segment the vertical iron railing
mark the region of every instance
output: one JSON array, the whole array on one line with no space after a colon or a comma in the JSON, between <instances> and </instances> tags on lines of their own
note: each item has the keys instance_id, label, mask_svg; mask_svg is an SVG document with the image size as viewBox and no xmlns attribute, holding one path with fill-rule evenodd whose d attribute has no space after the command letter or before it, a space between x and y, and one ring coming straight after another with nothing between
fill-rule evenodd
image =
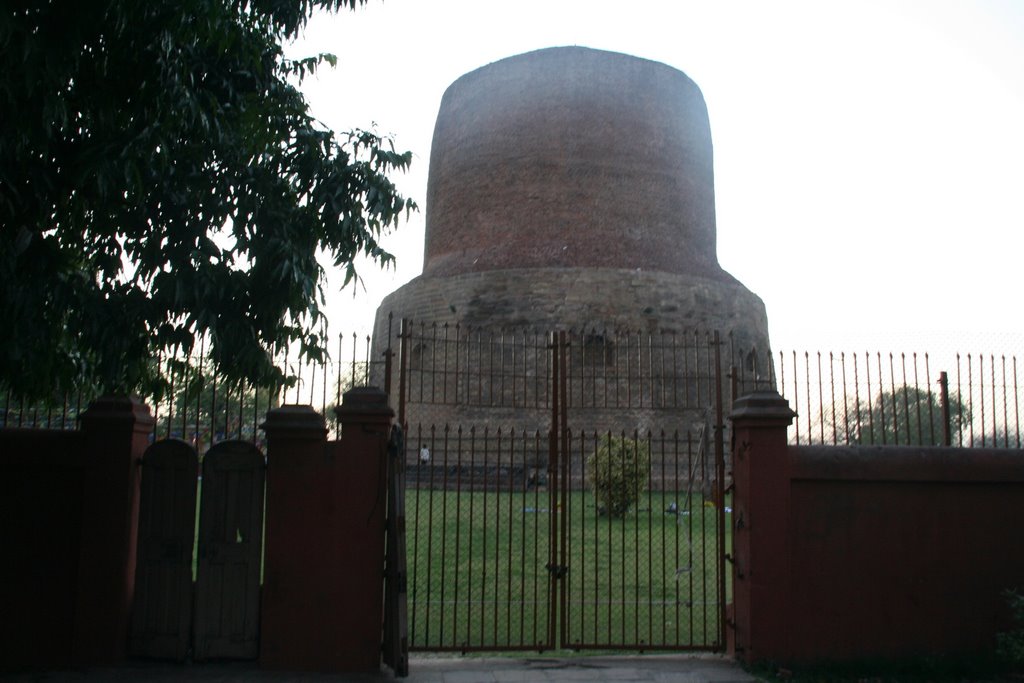
<instances>
[{"instance_id":1,"label":"vertical iron railing","mask_svg":"<svg viewBox=\"0 0 1024 683\"><path fill-rule=\"evenodd\" d=\"M1005 448L1022 448L1020 403L1024 391L1015 356L969 353L943 357L938 363L929 353L861 352L802 353L779 351L774 358L780 391L798 413L790 430L790 440L797 444L847 445L851 444L910 445Z\"/></svg>"},{"instance_id":2,"label":"vertical iron railing","mask_svg":"<svg viewBox=\"0 0 1024 683\"><path fill-rule=\"evenodd\" d=\"M570 511L568 505L571 478L569 469L570 437L567 415L568 402L568 384L569 367L566 359L570 341L565 332L559 332L553 336L554 348L554 367L552 375L552 391L557 400L553 403L552 418L552 431L556 436L549 457L558 478L552 488L557 494L552 507L553 534L557 534L558 541L553 548L553 562L549 569L557 588L560 642L565 647L569 617L568 572L575 559L569 556L568 526Z\"/></svg>"},{"instance_id":3,"label":"vertical iron railing","mask_svg":"<svg viewBox=\"0 0 1024 683\"><path fill-rule=\"evenodd\" d=\"M727 599L720 553L727 527L723 528L720 516L727 514L726 506L718 503L715 496L704 496L704 480L717 478L714 465L692 433L570 431L570 450L567 460L569 481L587 481L596 474L598 450L610 446L647 454L650 460L649 472L634 479L636 501L620 517L601 510L587 487L564 487L560 503L566 519L563 592L565 596L561 645L566 648L655 651L714 650L722 649L723 612ZM614 465L606 460L604 476L615 477Z\"/></svg>"},{"instance_id":4,"label":"vertical iron railing","mask_svg":"<svg viewBox=\"0 0 1024 683\"><path fill-rule=\"evenodd\" d=\"M286 385L274 389L247 383L229 382L214 370L208 355L205 339L200 338L194 345L197 352L189 356L164 354L154 359L164 383L160 393L142 396L155 420L153 439L176 438L191 442L201 454L216 443L228 439L240 439L261 443L260 426L268 409L287 403L310 405L327 416L337 437L339 426L333 421L332 409L341 402L342 394L350 388L367 385L384 359L370 358L371 337L356 333L339 334L337 347L323 363L298 362L295 354L283 354L276 362L288 379ZM35 402L27 401L9 391L0 392L0 427L52 429L77 429L79 416L98 395L99 391L83 389L72 395Z\"/></svg>"},{"instance_id":5,"label":"vertical iron railing","mask_svg":"<svg viewBox=\"0 0 1024 683\"><path fill-rule=\"evenodd\" d=\"M697 333L653 335L630 333L499 331L403 321L399 334L398 413L407 430L410 611L410 644L412 650L545 650L553 647L635 649L721 649L727 578L722 566L728 513L721 489L725 483L723 404L722 353L725 348L714 334ZM617 521L600 516L587 486L586 449L597 446L600 434L632 434L635 448L659 449L627 533ZM649 539L674 539L676 544L652 555ZM686 624L654 623L677 612ZM699 428L707 438L693 439L692 428ZM684 563L672 553L687 553Z\"/></svg>"},{"instance_id":6,"label":"vertical iron railing","mask_svg":"<svg viewBox=\"0 0 1024 683\"><path fill-rule=\"evenodd\" d=\"M789 433L793 443L932 445L1009 448L1022 448L1021 401L1024 390L1016 356L965 352L940 357L924 353L766 351L740 348L730 336L721 347L733 371L723 397L727 407L736 396L765 385L778 388L798 414ZM299 363L294 354L284 354L278 364L293 381L283 390L227 383L209 370L203 339L196 344L200 354L190 359L162 356L156 359L167 382L163 395L143 397L158 420L153 438L182 437L204 450L226 437L258 440L258 427L266 410L281 403L304 403L324 413L338 434L330 412L349 387L395 381L382 376L385 357L371 357L371 337L351 332L338 335L331 357L321 364ZM713 383L705 351L713 335L697 332L638 334L580 330L568 332L567 410L620 409L629 419L613 428L660 428L658 412L710 405ZM396 404L500 406L528 412L536 407L546 412L551 401L550 362L542 332L494 333L452 325L407 323L404 332L392 338L391 324L387 336L397 342L403 333L410 345L405 371L398 372ZM85 390L35 403L0 389L0 427L75 429L80 414L97 393ZM444 424L443 414L429 421ZM695 425L677 425L686 431Z\"/></svg>"},{"instance_id":7,"label":"vertical iron railing","mask_svg":"<svg viewBox=\"0 0 1024 683\"><path fill-rule=\"evenodd\" d=\"M554 495L551 479L558 475L547 470L551 435L547 418L552 393L548 383L550 340L541 333L492 334L453 326L421 325L404 321L399 328L398 377L391 380L398 392L398 414L407 432L407 513L410 650L464 651L505 649L544 650L554 647L554 581L550 572ZM457 410L464 406L483 411L498 410L496 419L456 421Z\"/></svg>"}]
</instances>

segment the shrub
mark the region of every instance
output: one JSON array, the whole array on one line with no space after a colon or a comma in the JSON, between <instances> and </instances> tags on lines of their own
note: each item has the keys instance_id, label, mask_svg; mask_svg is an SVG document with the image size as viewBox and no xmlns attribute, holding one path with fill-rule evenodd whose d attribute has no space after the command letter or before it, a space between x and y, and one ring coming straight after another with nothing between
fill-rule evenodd
<instances>
[{"instance_id":1,"label":"shrub","mask_svg":"<svg viewBox=\"0 0 1024 683\"><path fill-rule=\"evenodd\" d=\"M637 501L641 493L646 489L650 468L650 456L648 443L638 438L606 435L602 438L598 448L589 455L586 463L588 483L595 496L599 513L613 517L623 517L626 513Z\"/></svg>"}]
</instances>

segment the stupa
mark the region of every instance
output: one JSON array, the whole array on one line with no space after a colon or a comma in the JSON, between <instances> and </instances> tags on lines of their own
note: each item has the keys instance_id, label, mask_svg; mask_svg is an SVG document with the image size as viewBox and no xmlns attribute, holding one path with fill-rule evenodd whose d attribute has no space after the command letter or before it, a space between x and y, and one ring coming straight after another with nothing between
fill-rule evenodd
<instances>
[{"instance_id":1,"label":"stupa","mask_svg":"<svg viewBox=\"0 0 1024 683\"><path fill-rule=\"evenodd\" d=\"M578 47L560 47L535 51L494 62L460 77L446 90L439 108L431 150L426 207L426 238L423 273L382 300L374 327L378 349L386 334L388 315L465 326L664 331L715 330L732 337L735 348L768 349L767 317L762 301L720 266L717 258L712 140L706 106L699 87L681 71L660 63L617 53Z\"/></svg>"},{"instance_id":2,"label":"stupa","mask_svg":"<svg viewBox=\"0 0 1024 683\"><path fill-rule=\"evenodd\" d=\"M410 420L419 432L470 423L524 433L545 428L550 402L550 361L543 358L544 341L529 338L529 331L577 330L565 371L570 381L568 405L574 423L598 430L708 430L713 376L704 373L712 356L703 333L719 332L725 367L752 365L770 349L763 301L718 265L712 142L706 105L698 86L678 69L637 57L580 47L559 47L513 56L472 71L453 82L442 97L431 148L426 206L425 254L422 274L385 298L376 312L373 356L380 358L403 317L428 325L408 342ZM480 329L523 331L522 340L512 335L462 343L463 336ZM544 445L531 458L540 466L545 460Z\"/></svg>"}]
</instances>

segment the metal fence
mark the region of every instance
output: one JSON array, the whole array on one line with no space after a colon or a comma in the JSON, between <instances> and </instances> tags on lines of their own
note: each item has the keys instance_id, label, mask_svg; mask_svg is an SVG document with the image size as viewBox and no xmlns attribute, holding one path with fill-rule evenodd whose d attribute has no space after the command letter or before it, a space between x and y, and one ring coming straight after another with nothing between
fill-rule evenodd
<instances>
[{"instance_id":1,"label":"metal fence","mask_svg":"<svg viewBox=\"0 0 1024 683\"><path fill-rule=\"evenodd\" d=\"M448 429L434 439L429 462L408 466L406 502L410 649L421 651L468 651L576 649L711 650L722 648L723 611L728 589L722 559L729 532L721 517L729 514L728 504L702 485L713 480L714 461L706 455L706 442L699 434L651 433L612 434L578 430L565 434L568 451L555 470L534 467L529 457L550 442L550 433L498 432L483 438L473 429ZM618 517L604 512L585 483L594 476L596 452L612 437L649 455L650 463L636 487L635 502Z\"/></svg>"},{"instance_id":2,"label":"metal fence","mask_svg":"<svg viewBox=\"0 0 1024 683\"><path fill-rule=\"evenodd\" d=\"M1024 400L1016 356L966 353L943 354L938 361L928 353L777 352L771 365L778 389L798 414L789 432L791 443L836 445L869 444L1007 448L1021 448L1021 407Z\"/></svg>"},{"instance_id":3,"label":"metal fence","mask_svg":"<svg viewBox=\"0 0 1024 683\"><path fill-rule=\"evenodd\" d=\"M717 377L714 363L716 348L726 367L737 366L737 386L746 389L771 381L772 364L759 366L757 350L739 348L730 335L719 335L713 331L661 331L653 333L628 330L568 329L567 399L571 408L602 408L638 410L686 409L706 406L712 398ZM520 408L547 408L551 399L551 388L546 379L551 371L552 331L531 329L495 329L460 325L404 321L401 332L394 323L388 325L392 349L404 344L408 347L404 400L409 403Z\"/></svg>"},{"instance_id":4,"label":"metal fence","mask_svg":"<svg viewBox=\"0 0 1024 683\"><path fill-rule=\"evenodd\" d=\"M727 579L724 567L727 522L724 483L722 339L714 333L652 335L628 332L496 330L405 323L398 334L398 411L408 435L406 458L410 649L434 651L586 649L647 650L720 649L723 645ZM628 504L612 505L597 489L629 498ZM601 455L615 449L618 459Z\"/></svg>"},{"instance_id":5,"label":"metal fence","mask_svg":"<svg viewBox=\"0 0 1024 683\"><path fill-rule=\"evenodd\" d=\"M731 585L723 558L731 538L731 507L714 476L720 469L701 434L653 432L618 435L626 450L649 453L650 462L645 479L637 488L635 502L617 519L602 513L601 498L594 489L616 466L600 459L599 452L616 435L581 431L569 433L562 483L558 567L565 570L562 602L559 606L561 647L573 649L692 650L721 650L725 641L724 607L730 600Z\"/></svg>"},{"instance_id":6,"label":"metal fence","mask_svg":"<svg viewBox=\"0 0 1024 683\"><path fill-rule=\"evenodd\" d=\"M190 357L160 357L157 361L165 386L159 395L142 396L155 420L153 439L176 438L191 442L202 455L217 442L229 439L241 439L261 444L262 436L260 426L268 410L286 403L312 405L325 415L336 434L340 428L332 414L333 408L340 403L342 394L350 388L369 383L374 364L369 359L370 337L356 333L338 335L337 346L325 364L309 364L284 355L277 361L289 380L286 386L270 388L251 384L230 383L216 373L201 341L195 345L197 353ZM7 391L0 394L0 427L68 430L77 428L79 416L98 395L96 390L82 389L72 395L52 397L48 400L30 402Z\"/></svg>"},{"instance_id":7,"label":"metal fence","mask_svg":"<svg viewBox=\"0 0 1024 683\"><path fill-rule=\"evenodd\" d=\"M0 427L69 430L77 429L78 418L95 396L93 392L80 390L74 394L57 398L47 401L29 401L8 391L0 395Z\"/></svg>"},{"instance_id":8,"label":"metal fence","mask_svg":"<svg viewBox=\"0 0 1024 683\"><path fill-rule=\"evenodd\" d=\"M756 387L775 386L798 414L788 434L795 444L836 444L941 445L945 443L959 447L1021 448L1024 389L1016 356L979 353L811 352L781 351L770 354L738 349L727 336L721 343L729 374L724 380L726 401ZM384 355L371 356L371 338L363 333L341 334L328 362L315 366L284 357L279 364L293 380L289 387L276 389L231 385L210 371L208 359L159 359L169 390L161 397L144 397L157 421L154 436L181 438L195 443L202 452L225 437L259 440L259 425L267 409L287 402L313 405L334 425L331 413L348 387L385 383ZM567 376L569 404L575 408L632 408L637 415L644 409L688 408L705 402L714 381L699 350L711 343L706 334L620 334L578 332L573 371ZM535 406L547 411L550 387L537 379L548 371L542 351L548 340L518 332L519 348L494 355L515 334L461 329L457 326L418 324L414 328L419 350L414 349L406 388L409 400L462 405L504 403L510 410ZM0 389L0 427L72 429L96 392L86 390L33 403ZM497 381L465 368L468 360L490 353L498 366ZM627 427L644 426L642 419Z\"/></svg>"}]
</instances>

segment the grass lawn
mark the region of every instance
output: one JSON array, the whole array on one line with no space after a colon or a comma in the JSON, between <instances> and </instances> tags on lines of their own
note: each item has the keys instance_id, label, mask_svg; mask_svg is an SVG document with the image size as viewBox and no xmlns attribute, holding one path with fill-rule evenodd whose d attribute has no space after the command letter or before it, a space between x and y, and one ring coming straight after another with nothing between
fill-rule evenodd
<instances>
[{"instance_id":1,"label":"grass lawn","mask_svg":"<svg viewBox=\"0 0 1024 683\"><path fill-rule=\"evenodd\" d=\"M406 495L410 647L414 649L548 649L552 647L609 649L710 648L720 645L718 511L695 493L688 501L686 492L647 492L625 518L613 519L598 515L593 496L587 491L572 491L556 515L566 534L552 534L552 511L557 504L548 491L461 492L411 488ZM560 565L565 567L562 581L554 579ZM673 501L679 510L674 514L666 512Z\"/></svg>"}]
</instances>

